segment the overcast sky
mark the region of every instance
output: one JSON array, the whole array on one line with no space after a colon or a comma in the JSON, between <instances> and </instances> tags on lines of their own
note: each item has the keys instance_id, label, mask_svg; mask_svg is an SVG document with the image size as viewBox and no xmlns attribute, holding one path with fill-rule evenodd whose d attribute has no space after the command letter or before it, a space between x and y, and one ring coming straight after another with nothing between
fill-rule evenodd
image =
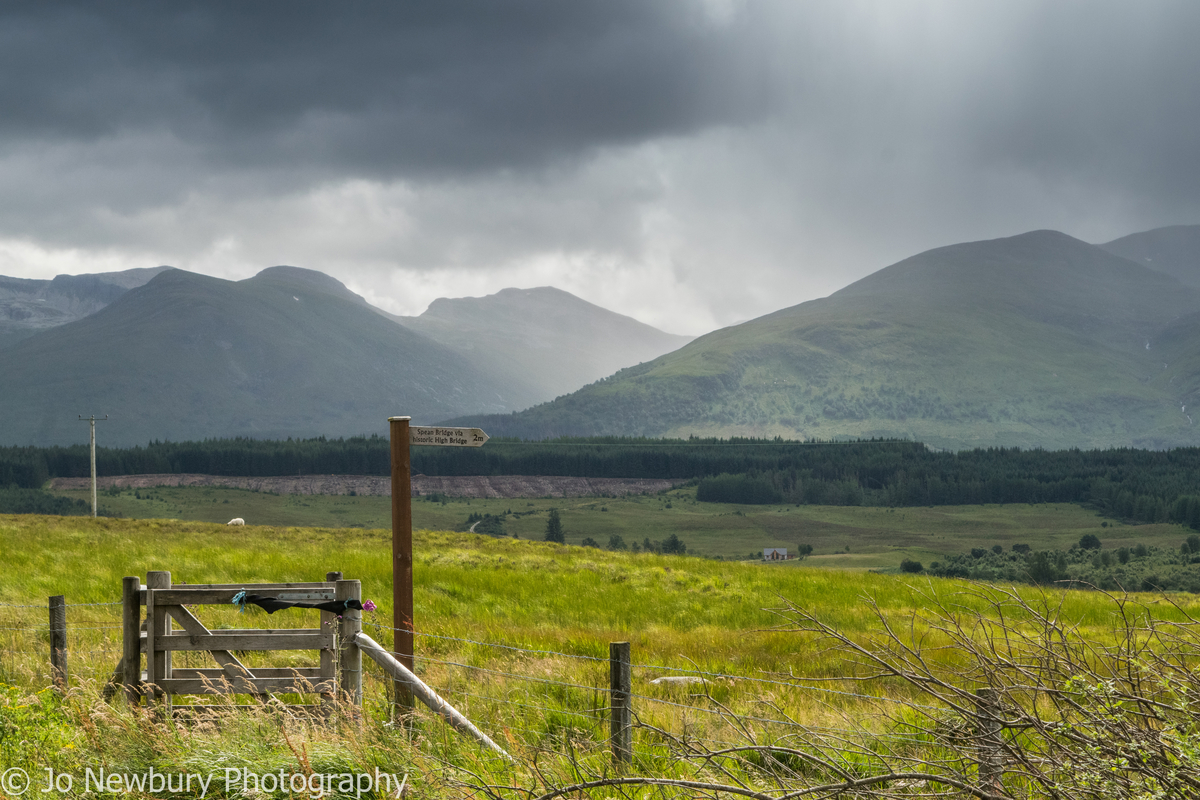
<instances>
[{"instance_id":1,"label":"overcast sky","mask_svg":"<svg viewBox=\"0 0 1200 800\"><path fill-rule=\"evenodd\" d=\"M909 2L674 0L503 2L122 2L5 3L0 8L0 275L39 278L164 264L237 280L279 263L322 270L394 313L418 314L437 296L480 296L507 287L555 286L669 331L697 334L829 293L894 261L935 246L1051 227L1094 243L1157 226L1200 223L1200 2Z\"/></svg>"}]
</instances>

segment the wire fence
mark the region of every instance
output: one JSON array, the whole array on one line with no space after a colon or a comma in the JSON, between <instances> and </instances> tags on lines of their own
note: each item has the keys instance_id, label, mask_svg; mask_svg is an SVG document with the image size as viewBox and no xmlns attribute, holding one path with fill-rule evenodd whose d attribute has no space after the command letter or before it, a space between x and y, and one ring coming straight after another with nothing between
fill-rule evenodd
<instances>
[{"instance_id":1,"label":"wire fence","mask_svg":"<svg viewBox=\"0 0 1200 800\"><path fill-rule=\"evenodd\" d=\"M650 733L665 731L715 746L745 743L748 736L780 740L790 736L860 732L867 719L897 740L910 737L894 721L907 710L941 715L946 709L913 703L911 699L885 692L869 693L767 674L748 675L702 668L695 664L646 663L633 659L633 690L629 693L638 725ZM511 644L444 632L416 631L417 642L438 643L432 652L412 653L416 673L479 726L496 730L520 730L525 738L550 747L567 739L605 746L610 718L610 659L598 655ZM88 691L108 682L122 656L121 602L67 604L68 663L71 686ZM50 630L47 604L0 603L0 683L47 686L52 683L49 648ZM381 707L389 702L392 680L372 659L363 659L366 703ZM207 652L174 652L175 667L190 668L212 666ZM381 646L391 653L396 629L367 619L363 628L377 636ZM269 656L251 653L247 665L268 666ZM279 665L297 666L294 651Z\"/></svg>"},{"instance_id":2,"label":"wire fence","mask_svg":"<svg viewBox=\"0 0 1200 800\"><path fill-rule=\"evenodd\" d=\"M841 696L866 700L901 703L908 707L940 712L938 707L915 704L909 700L896 698L885 695L871 695L834 689L829 687L783 680L703 670L692 667L680 667L658 664L635 663L629 665L635 669L676 673L681 676L741 681ZM487 642L465 638L416 632L414 636L445 640L512 651L588 661L608 663L610 659L541 649L523 648L492 642ZM379 630L393 631L397 629L384 626L374 626Z\"/></svg>"}]
</instances>

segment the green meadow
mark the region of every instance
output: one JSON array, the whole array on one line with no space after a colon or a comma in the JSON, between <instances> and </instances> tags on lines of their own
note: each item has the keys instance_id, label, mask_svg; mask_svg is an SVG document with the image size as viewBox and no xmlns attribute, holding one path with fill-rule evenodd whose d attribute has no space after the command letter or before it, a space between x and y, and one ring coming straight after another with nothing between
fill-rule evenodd
<instances>
[{"instance_id":1,"label":"green meadow","mask_svg":"<svg viewBox=\"0 0 1200 800\"><path fill-rule=\"evenodd\" d=\"M390 531L379 529L248 524L244 529L202 521L0 515L5 575L0 592L0 762L39 775L46 769L78 773L101 762L112 771L245 769L335 772L383 767L412 775L414 797L471 797L485 784L494 797L530 796L592 776L611 775L607 738L608 644L631 642L636 727L632 776L758 784L778 775L750 758L698 769L677 757L681 741L715 748L731 741L796 746L801 731L845 731L869 751L900 737L911 753L913 724L953 712L928 706L910 687L889 679L874 680L818 635L794 631L794 615L780 611L789 602L864 643L877 637L884 623L918 638L935 663L954 669L960 657L922 617L937 602L965 612L987 608L989 591L966 582L836 569L781 569L757 563L607 551L514 538L421 529L415 535L416 672L516 758L510 763L489 758L427 713L405 726L389 724L386 707L388 680L366 659L364 716L355 725L314 724L270 704L197 725L178 724L100 700L100 688L120 657L119 600L121 577L168 569L175 583L243 583L321 580L332 569L362 582L363 596L380 606L364 616L364 630L387 648L391 643ZM770 515L865 532L843 564L871 541L881 547L886 521L914 531L937 520L932 510L871 514L850 509L763 510L733 519L768 531ZM1100 592L1014 589L1026 602L1059 613L1075 634L1098 643L1113 642L1122 611ZM944 515L937 530L981 537L1005 520L1017 538L1044 528L1066 538L1095 517L1065 507L1029 509L1026 517L984 508ZM686 493L652 498L559 503L568 532L586 519L646 518L686 519ZM62 699L48 688L46 597L66 595L72 690ZM208 627L315 627L316 611L294 610L275 614L205 606L192 609ZM1142 597L1155 616L1178 621L1200 612L1200 600L1182 593L1169 603ZM250 667L312 664L314 653L238 653ZM487 503L417 503L458 520ZM703 672L705 683L683 687L652 684L653 678ZM176 666L207 666L201 653L179 653ZM212 797L289 797L287 793L208 795ZM660 797L695 796L663 789ZM536 526L538 512L519 519ZM583 506L607 503L606 513ZM350 505L374 498L341 498Z\"/></svg>"},{"instance_id":2,"label":"green meadow","mask_svg":"<svg viewBox=\"0 0 1200 800\"><path fill-rule=\"evenodd\" d=\"M503 516L505 535L525 540L543 539L549 508L559 508L567 544L578 544L588 537L605 549L615 534L628 546L678 536L692 554L736 560L759 556L766 547L783 547L794 553L801 544L813 546L812 556L786 564L865 570L896 570L905 558L928 563L975 548L1027 544L1036 549L1067 549L1089 534L1099 537L1105 548L1133 547L1139 544L1175 549L1192 531L1175 524L1129 525L1103 518L1096 512L1071 504L952 506L894 508L775 505L757 506L696 502L694 486L657 494L616 498L525 498L511 499L413 498L413 528L427 530L464 530L471 514ZM375 529L390 528L390 497L281 495L243 490L206 487L161 487L100 493L101 512L133 519L166 519L223 523L235 516L265 526ZM91 500L86 491L68 491L63 496Z\"/></svg>"},{"instance_id":3,"label":"green meadow","mask_svg":"<svg viewBox=\"0 0 1200 800\"><path fill-rule=\"evenodd\" d=\"M817 612L830 623L854 631L866 631L872 624L863 599L875 597L886 613L909 619L930 592L959 591L965 582L831 569L781 569L755 562L731 562L681 556L624 553L467 533L421 530L414 535L415 599L419 629L428 633L605 658L609 641L632 640L639 660L651 659L744 674L801 669L810 675L835 673L837 664L805 654L805 642L793 634L771 631L781 620L773 611L784 599ZM383 638L390 638L390 532L385 530L247 525L241 528L200 522L33 516L0 516L0 537L5 543L5 580L0 586L0 602L11 608L31 603L40 609L49 595L65 594L69 606L119 601L121 577L168 569L175 583L243 583L323 580L334 569L362 581L364 598L374 600L381 609L368 618ZM1065 592L1061 601L1078 620L1101 623L1093 593ZM115 606L80 606L71 610L71 623L87 625L115 618ZM33 680L14 655L23 649L14 641L4 657L5 679ZM44 612L9 612L7 631L27 616L33 628L43 624ZM212 624L241 624L236 609L210 609ZM294 617L275 615L268 621L294 627ZM255 624L266 624L267 615L255 612ZM432 640L424 643L436 651L446 647Z\"/></svg>"}]
</instances>

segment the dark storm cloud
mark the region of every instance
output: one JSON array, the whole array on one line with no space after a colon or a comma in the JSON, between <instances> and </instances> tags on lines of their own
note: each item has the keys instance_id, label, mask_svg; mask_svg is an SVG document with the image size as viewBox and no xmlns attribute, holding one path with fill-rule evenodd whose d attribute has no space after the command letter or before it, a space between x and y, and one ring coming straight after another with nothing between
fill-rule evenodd
<instances>
[{"instance_id":1,"label":"dark storm cloud","mask_svg":"<svg viewBox=\"0 0 1200 800\"><path fill-rule=\"evenodd\" d=\"M130 2L0 4L0 273L30 277L166 263L237 278L281 262L329 271L397 312L418 313L439 294L484 294L507 286L553 284L662 326L692 333L820 296L914 252L950 243L1052 227L1094 242L1161 225L1200 223L1200 47L1200 4L1189 2L745 0L540 0L536 2Z\"/></svg>"},{"instance_id":2,"label":"dark storm cloud","mask_svg":"<svg viewBox=\"0 0 1200 800\"><path fill-rule=\"evenodd\" d=\"M687 133L707 125L746 122L764 111L767 74L744 21L710 25L698 4L625 2L163 3L34 3L0 9L0 135L3 139L88 142L140 130L164 131L227 165L293 164L382 175L438 173L529 165L605 145Z\"/></svg>"}]
</instances>

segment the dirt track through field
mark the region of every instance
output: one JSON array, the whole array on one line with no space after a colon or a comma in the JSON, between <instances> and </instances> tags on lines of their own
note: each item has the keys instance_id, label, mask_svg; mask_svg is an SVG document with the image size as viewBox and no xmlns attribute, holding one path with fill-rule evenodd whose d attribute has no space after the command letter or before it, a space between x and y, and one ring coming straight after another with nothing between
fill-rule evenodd
<instances>
[{"instance_id":1,"label":"dirt track through field","mask_svg":"<svg viewBox=\"0 0 1200 800\"><path fill-rule=\"evenodd\" d=\"M654 479L587 478L556 476L463 476L445 477L417 475L412 477L413 497L439 493L453 497L490 498L618 496L655 493L678 485L678 481ZM99 489L112 487L142 489L163 486L211 486L295 495L367 495L390 496L390 478L382 476L324 475L264 477L234 477L191 474L153 474L97 478ZM90 488L90 478L54 478L50 486L57 490Z\"/></svg>"}]
</instances>

